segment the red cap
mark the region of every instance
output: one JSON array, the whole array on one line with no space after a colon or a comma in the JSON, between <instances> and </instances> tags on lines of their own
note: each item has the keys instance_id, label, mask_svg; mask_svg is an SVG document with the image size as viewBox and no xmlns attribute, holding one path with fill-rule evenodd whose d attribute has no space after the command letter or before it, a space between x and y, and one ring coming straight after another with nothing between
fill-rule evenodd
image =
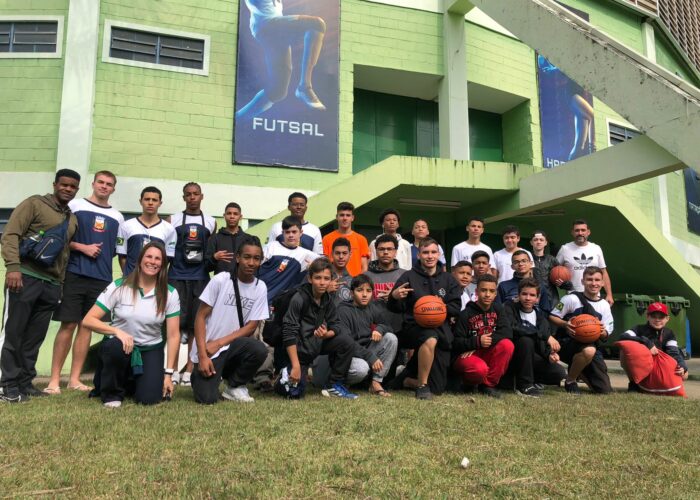
<instances>
[{"instance_id":1,"label":"red cap","mask_svg":"<svg viewBox=\"0 0 700 500\"><path fill-rule=\"evenodd\" d=\"M662 303L658 302L654 302L649 305L647 309L647 314L655 313L656 312L660 312L667 316L668 316L668 309L666 305Z\"/></svg>"}]
</instances>

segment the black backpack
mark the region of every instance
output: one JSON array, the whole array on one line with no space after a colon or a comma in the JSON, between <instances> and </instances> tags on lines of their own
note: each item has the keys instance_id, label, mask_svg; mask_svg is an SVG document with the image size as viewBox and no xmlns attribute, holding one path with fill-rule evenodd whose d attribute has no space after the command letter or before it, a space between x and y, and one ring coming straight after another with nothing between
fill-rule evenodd
<instances>
[{"instance_id":1,"label":"black backpack","mask_svg":"<svg viewBox=\"0 0 700 500\"><path fill-rule=\"evenodd\" d=\"M270 310L269 318L265 323L262 333L263 341L272 347L276 347L281 345L282 337L283 320L292 299L300 289L300 285L283 291L273 298L269 306Z\"/></svg>"}]
</instances>

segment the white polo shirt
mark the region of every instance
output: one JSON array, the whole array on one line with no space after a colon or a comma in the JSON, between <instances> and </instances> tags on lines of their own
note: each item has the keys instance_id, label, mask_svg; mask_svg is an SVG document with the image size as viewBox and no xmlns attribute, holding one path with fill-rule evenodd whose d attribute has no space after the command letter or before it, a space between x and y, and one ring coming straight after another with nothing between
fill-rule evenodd
<instances>
[{"instance_id":1,"label":"white polo shirt","mask_svg":"<svg viewBox=\"0 0 700 500\"><path fill-rule=\"evenodd\" d=\"M134 294L132 289L122 286L123 280L121 278L111 283L101 294L95 303L106 312L112 314L112 326L124 331L133 336L135 345L140 346L146 346L158 344L163 340L162 333L162 326L166 318L180 316L180 303L177 291L173 287L169 286L166 306L164 314L158 314L155 288L144 294L141 288Z\"/></svg>"},{"instance_id":2,"label":"white polo shirt","mask_svg":"<svg viewBox=\"0 0 700 500\"><path fill-rule=\"evenodd\" d=\"M206 321L206 342L224 337L241 328L239 321L236 303L237 299L230 273L222 272L213 277L199 297L202 302L212 307L212 311ZM269 311L267 299L267 288L264 282L256 278L252 283L244 283L239 280L238 285L241 296L241 304L244 324L250 321L263 320L269 318ZM195 363L199 363L197 345L193 342L190 358ZM215 359L222 352L228 349L230 345L226 345L209 358Z\"/></svg>"}]
</instances>

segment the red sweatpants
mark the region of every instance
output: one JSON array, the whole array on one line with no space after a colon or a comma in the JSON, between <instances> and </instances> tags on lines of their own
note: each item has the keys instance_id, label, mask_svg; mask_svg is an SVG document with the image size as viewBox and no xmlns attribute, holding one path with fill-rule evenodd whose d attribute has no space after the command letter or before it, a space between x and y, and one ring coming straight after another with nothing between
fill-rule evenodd
<instances>
[{"instance_id":1,"label":"red sweatpants","mask_svg":"<svg viewBox=\"0 0 700 500\"><path fill-rule=\"evenodd\" d=\"M509 363L514 351L514 345L512 341L508 339L502 339L494 346L478 349L471 356L464 358L459 357L453 364L453 370L462 377L464 385L474 385L483 384L490 387L495 387L499 382L501 378L506 371Z\"/></svg>"}]
</instances>

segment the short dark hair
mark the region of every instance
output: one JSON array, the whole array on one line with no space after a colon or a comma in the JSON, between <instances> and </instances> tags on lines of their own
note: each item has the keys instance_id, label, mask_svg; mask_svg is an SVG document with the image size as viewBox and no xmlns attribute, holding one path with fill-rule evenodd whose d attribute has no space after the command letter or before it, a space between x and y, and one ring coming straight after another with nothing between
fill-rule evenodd
<instances>
[{"instance_id":1,"label":"short dark hair","mask_svg":"<svg viewBox=\"0 0 700 500\"><path fill-rule=\"evenodd\" d=\"M283 231L288 229L294 226L297 226L301 231L302 229L302 223L299 218L298 218L294 216L286 216L282 221L282 229Z\"/></svg>"},{"instance_id":2,"label":"short dark hair","mask_svg":"<svg viewBox=\"0 0 700 500\"><path fill-rule=\"evenodd\" d=\"M439 243L434 239L430 237L429 237L422 239L419 245L419 250L423 248L431 245L435 245L439 247Z\"/></svg>"},{"instance_id":3,"label":"short dark hair","mask_svg":"<svg viewBox=\"0 0 700 500\"><path fill-rule=\"evenodd\" d=\"M572 224L572 228L577 225L584 225L588 226L588 223L586 219L580 218L578 218L574 220Z\"/></svg>"},{"instance_id":4,"label":"short dark hair","mask_svg":"<svg viewBox=\"0 0 700 500\"><path fill-rule=\"evenodd\" d=\"M352 203L345 201L344 202L340 202L337 206L336 212L345 211L349 211L354 212L355 207Z\"/></svg>"},{"instance_id":5,"label":"short dark hair","mask_svg":"<svg viewBox=\"0 0 700 500\"><path fill-rule=\"evenodd\" d=\"M518 236L520 236L520 232L518 227L514 225L508 225L504 227L502 231L502 235L504 236L507 234L515 233Z\"/></svg>"},{"instance_id":6,"label":"short dark hair","mask_svg":"<svg viewBox=\"0 0 700 500\"><path fill-rule=\"evenodd\" d=\"M66 177L74 179L80 182L81 178L79 173L73 170L69 169L59 169L55 174L54 183L57 183L60 177Z\"/></svg>"},{"instance_id":7,"label":"short dark hair","mask_svg":"<svg viewBox=\"0 0 700 500\"><path fill-rule=\"evenodd\" d=\"M157 187L153 186L146 186L141 192L140 199L143 199L145 193L156 193L159 195L161 202L163 198L162 193Z\"/></svg>"},{"instance_id":8,"label":"short dark hair","mask_svg":"<svg viewBox=\"0 0 700 500\"><path fill-rule=\"evenodd\" d=\"M514 252L513 253L511 257L511 261L519 255L525 255L529 258L527 259L530 260L530 256L528 252L527 251L522 249L519 249Z\"/></svg>"},{"instance_id":9,"label":"short dark hair","mask_svg":"<svg viewBox=\"0 0 700 500\"><path fill-rule=\"evenodd\" d=\"M398 241L396 237L392 235L386 234L382 234L377 237L375 241L375 249L382 243L392 243L394 248L394 249L398 249Z\"/></svg>"},{"instance_id":10,"label":"short dark hair","mask_svg":"<svg viewBox=\"0 0 700 500\"><path fill-rule=\"evenodd\" d=\"M257 236L245 234L243 237L236 251L236 255L242 255L243 247L248 246L254 246L258 247L262 250L262 246L260 240Z\"/></svg>"},{"instance_id":11,"label":"short dark hair","mask_svg":"<svg viewBox=\"0 0 700 500\"><path fill-rule=\"evenodd\" d=\"M288 196L288 205L291 204L293 198L303 198L305 202L309 202L307 196L300 192L294 192Z\"/></svg>"},{"instance_id":12,"label":"short dark hair","mask_svg":"<svg viewBox=\"0 0 700 500\"><path fill-rule=\"evenodd\" d=\"M539 296L541 287L539 282L533 278L524 278L519 281L518 287L518 294L525 288L535 288Z\"/></svg>"},{"instance_id":13,"label":"short dark hair","mask_svg":"<svg viewBox=\"0 0 700 500\"><path fill-rule=\"evenodd\" d=\"M328 269L332 276L332 266L330 261L325 257L320 257L316 259L309 265L308 272L309 278Z\"/></svg>"},{"instance_id":14,"label":"short dark hair","mask_svg":"<svg viewBox=\"0 0 700 500\"><path fill-rule=\"evenodd\" d=\"M96 180L98 176L104 176L109 177L113 180L115 185L116 185L117 181L115 174L108 170L101 170L97 172L94 175L93 181L95 181Z\"/></svg>"},{"instance_id":15,"label":"short dark hair","mask_svg":"<svg viewBox=\"0 0 700 500\"><path fill-rule=\"evenodd\" d=\"M471 262L466 260L461 260L452 266L452 270L454 270L458 269L462 267L468 267L473 268L473 266Z\"/></svg>"},{"instance_id":16,"label":"short dark hair","mask_svg":"<svg viewBox=\"0 0 700 500\"><path fill-rule=\"evenodd\" d=\"M471 262L473 263L477 258L484 257L490 262L490 256L487 251L482 250L478 250L471 254Z\"/></svg>"},{"instance_id":17,"label":"short dark hair","mask_svg":"<svg viewBox=\"0 0 700 500\"><path fill-rule=\"evenodd\" d=\"M590 266L586 268L585 268L583 272L583 277L594 274L599 273L602 275L604 274L602 269L600 267L596 266Z\"/></svg>"},{"instance_id":18,"label":"short dark hair","mask_svg":"<svg viewBox=\"0 0 700 500\"><path fill-rule=\"evenodd\" d=\"M233 208L237 209L242 212L241 206L238 203L234 202L229 202L225 207L225 213L229 208Z\"/></svg>"},{"instance_id":19,"label":"short dark hair","mask_svg":"<svg viewBox=\"0 0 700 500\"><path fill-rule=\"evenodd\" d=\"M477 277L476 283L477 289L482 282L497 283L497 278L494 276L490 274L484 274Z\"/></svg>"},{"instance_id":20,"label":"short dark hair","mask_svg":"<svg viewBox=\"0 0 700 500\"><path fill-rule=\"evenodd\" d=\"M401 219L400 214L397 210L392 208L389 208L382 211L379 216L379 222L381 226L384 222L384 218L388 215L394 215L397 217L399 224Z\"/></svg>"},{"instance_id":21,"label":"short dark hair","mask_svg":"<svg viewBox=\"0 0 700 500\"><path fill-rule=\"evenodd\" d=\"M474 221L480 222L485 225L485 220L483 217L479 216L470 216L467 220L467 225Z\"/></svg>"},{"instance_id":22,"label":"short dark hair","mask_svg":"<svg viewBox=\"0 0 700 500\"><path fill-rule=\"evenodd\" d=\"M531 239L535 237L537 234L541 234L548 242L549 240L549 238L546 232L542 230L538 229L534 231L533 232L531 238Z\"/></svg>"},{"instance_id":23,"label":"short dark hair","mask_svg":"<svg viewBox=\"0 0 700 500\"><path fill-rule=\"evenodd\" d=\"M337 247L344 246L348 247L349 250L351 250L351 244L349 240L344 237L340 237L335 240L334 241L332 245L332 251L336 249Z\"/></svg>"},{"instance_id":24,"label":"short dark hair","mask_svg":"<svg viewBox=\"0 0 700 500\"><path fill-rule=\"evenodd\" d=\"M187 182L183 187L183 195L187 189L187 188L191 187L195 187L199 189L200 193L201 193L202 190L200 185L196 182Z\"/></svg>"},{"instance_id":25,"label":"short dark hair","mask_svg":"<svg viewBox=\"0 0 700 500\"><path fill-rule=\"evenodd\" d=\"M370 277L365 274L359 274L352 279L350 285L350 289L354 291L357 288L365 284L371 285L369 286L373 288L373 281Z\"/></svg>"}]
</instances>

